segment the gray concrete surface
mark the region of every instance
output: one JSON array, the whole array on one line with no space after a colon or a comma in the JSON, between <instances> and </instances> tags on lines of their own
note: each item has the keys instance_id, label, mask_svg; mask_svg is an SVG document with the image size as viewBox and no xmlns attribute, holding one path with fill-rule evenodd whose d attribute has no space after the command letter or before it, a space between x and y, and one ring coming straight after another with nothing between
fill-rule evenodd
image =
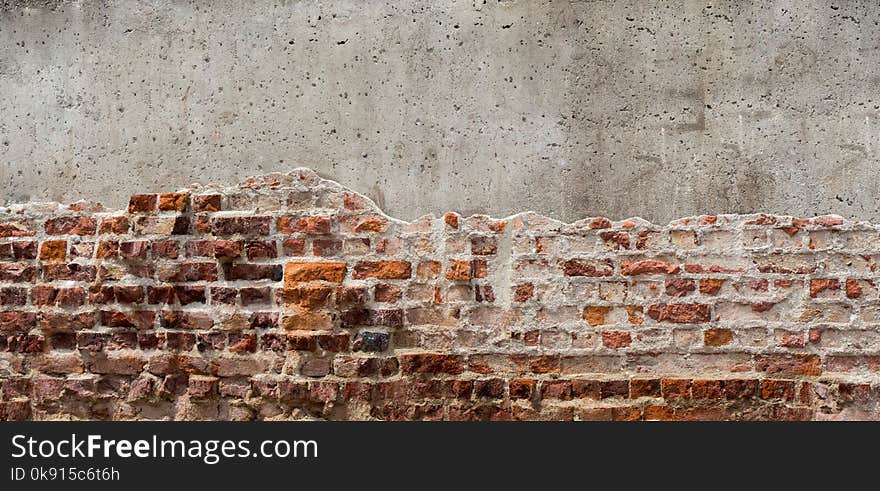
<instances>
[{"instance_id":1,"label":"gray concrete surface","mask_svg":"<svg viewBox=\"0 0 880 491\"><path fill-rule=\"evenodd\" d=\"M166 190L193 182L231 183L250 175L307 166L371 196L392 215L404 218L449 210L500 216L529 209L567 220L599 214L617 219L635 215L657 221L704 212L769 212L806 215L829 213L880 221L877 174L880 169L880 9L875 1L563 1L513 0L137 1L0 1L0 197L5 201L98 199L117 207L133 192Z\"/></svg>"}]
</instances>

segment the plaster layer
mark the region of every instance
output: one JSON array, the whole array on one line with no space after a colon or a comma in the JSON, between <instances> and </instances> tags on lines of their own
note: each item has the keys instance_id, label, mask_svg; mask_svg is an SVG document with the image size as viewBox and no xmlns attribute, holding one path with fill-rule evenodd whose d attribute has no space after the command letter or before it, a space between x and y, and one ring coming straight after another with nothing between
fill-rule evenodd
<instances>
[{"instance_id":1,"label":"plaster layer","mask_svg":"<svg viewBox=\"0 0 880 491\"><path fill-rule=\"evenodd\" d=\"M6 201L98 199L118 208L135 192L156 192L194 182L239 182L247 176L308 166L365 194L394 215L410 220L425 212L506 215L526 209L567 221L593 215L640 216L662 223L686 214L763 212L805 216L827 213L878 221L878 83L880 7L869 1L737 1L705 2L460 0L216 2L111 0L95 2L0 1L0 198Z\"/></svg>"}]
</instances>

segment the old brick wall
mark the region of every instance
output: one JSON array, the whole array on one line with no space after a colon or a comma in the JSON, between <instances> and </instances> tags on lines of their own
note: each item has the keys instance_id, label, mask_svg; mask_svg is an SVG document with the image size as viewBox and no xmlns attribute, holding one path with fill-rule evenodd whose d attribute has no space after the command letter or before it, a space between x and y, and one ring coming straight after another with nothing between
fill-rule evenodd
<instances>
[{"instance_id":1,"label":"old brick wall","mask_svg":"<svg viewBox=\"0 0 880 491\"><path fill-rule=\"evenodd\" d=\"M451 214L403 222L385 216L371 201L305 169L251 179L239 187L195 187L176 193L133 196L127 211L104 211L99 204L23 204L0 210L0 419L580 419L860 419L880 416L880 292L874 282L880 254L880 233L874 226L827 215L810 219L766 215L685 217L662 227L636 219L614 222L598 217L567 224L529 213L499 219Z\"/></svg>"}]
</instances>

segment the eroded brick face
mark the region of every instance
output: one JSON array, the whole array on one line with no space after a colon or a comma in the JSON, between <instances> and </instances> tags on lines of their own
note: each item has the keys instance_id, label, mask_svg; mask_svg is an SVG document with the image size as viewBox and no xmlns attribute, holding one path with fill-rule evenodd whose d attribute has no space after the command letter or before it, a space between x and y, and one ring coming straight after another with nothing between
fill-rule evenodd
<instances>
[{"instance_id":1,"label":"eroded brick face","mask_svg":"<svg viewBox=\"0 0 880 491\"><path fill-rule=\"evenodd\" d=\"M406 223L387 217L366 198L303 169L252 179L239 186L132 196L127 210L111 212L89 203L61 206L16 205L0 212L0 419L446 419L450 420L861 419L880 417L880 295L877 285L880 233L873 226L829 216L808 219L763 215L692 216L660 227L637 219L616 222L601 217L565 224L527 212L504 220L450 213Z\"/></svg>"}]
</instances>

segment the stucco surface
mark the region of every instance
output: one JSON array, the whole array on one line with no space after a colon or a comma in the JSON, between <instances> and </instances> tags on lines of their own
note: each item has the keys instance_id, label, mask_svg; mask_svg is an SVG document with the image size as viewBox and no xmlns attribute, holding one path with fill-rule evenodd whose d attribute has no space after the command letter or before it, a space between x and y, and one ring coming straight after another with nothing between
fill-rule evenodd
<instances>
[{"instance_id":1,"label":"stucco surface","mask_svg":"<svg viewBox=\"0 0 880 491\"><path fill-rule=\"evenodd\" d=\"M449 210L503 216L529 209L567 221L587 216L641 217L658 222L701 213L766 212L809 216L826 213L880 220L877 196L880 39L876 34L880 11L874 2L778 1L761 2L525 1L465 0L206 2L128 0L99 2L37 1L0 2L0 197L4 201L99 199L118 208L132 192L158 191L195 182L238 182L246 176L308 166L371 197L390 214L406 219Z\"/></svg>"}]
</instances>

